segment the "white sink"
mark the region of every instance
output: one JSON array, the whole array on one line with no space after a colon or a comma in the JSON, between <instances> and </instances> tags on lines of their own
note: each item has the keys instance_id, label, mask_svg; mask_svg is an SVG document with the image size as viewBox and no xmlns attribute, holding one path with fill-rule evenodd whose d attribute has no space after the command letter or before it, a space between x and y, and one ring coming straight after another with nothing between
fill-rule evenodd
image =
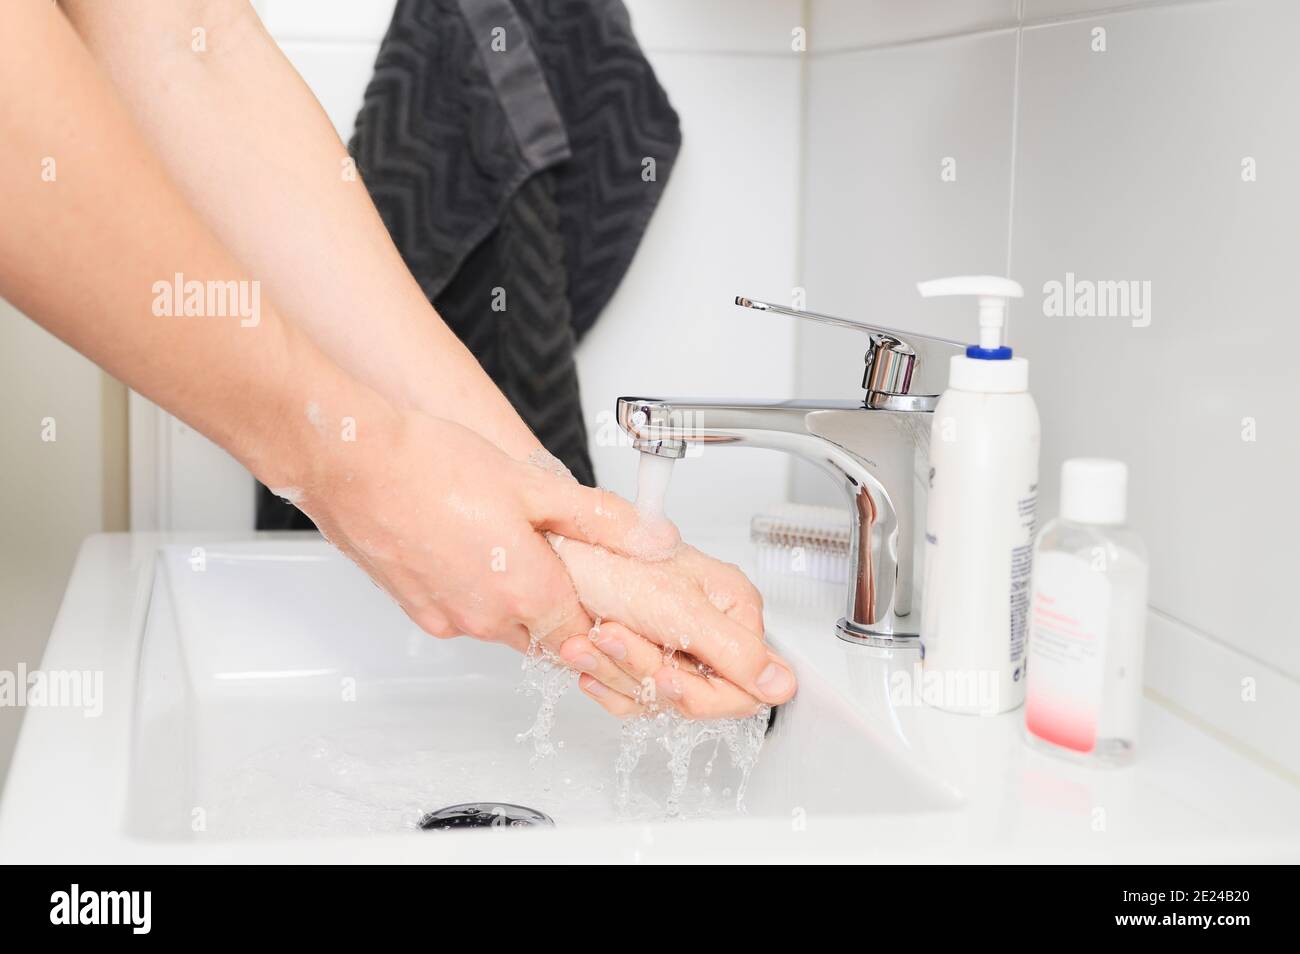
<instances>
[{"instance_id":1,"label":"white sink","mask_svg":"<svg viewBox=\"0 0 1300 954\"><path fill-rule=\"evenodd\" d=\"M516 737L534 721L540 696L521 692L521 657L510 649L466 639L438 640L424 634L352 564L321 542L232 544L193 551L175 545L161 549L144 628L128 806L128 832L144 838L209 839L413 830L423 813L450 805L485 800L525 805L548 814L558 826L662 816L668 788L665 755L647 752L634 779L634 798L620 813L614 783L620 724L575 690L561 698L552 738L564 745L552 757L534 760L532 744ZM751 814L790 817L793 807L816 813L906 811L952 807L956 798L872 743L865 724L823 688L806 687L796 703L781 710L742 803ZM685 813L734 816L738 778L723 749L706 781L703 773L713 745L699 748L683 805Z\"/></svg>"},{"instance_id":2,"label":"white sink","mask_svg":"<svg viewBox=\"0 0 1300 954\"><path fill-rule=\"evenodd\" d=\"M620 811L614 769L621 725L573 689L560 701L553 737L564 748L535 764L530 743L515 738L532 724L539 699L521 694L521 657L506 648L465 640L424 637L361 573L319 541L270 536L235 541L188 535L114 534L91 537L83 547L41 668L103 671L105 691L101 718L66 708L28 711L0 808L0 858L6 861L611 860L639 861L770 860L1247 860L1300 858L1300 790L1275 773L1218 743L1153 703L1146 706L1143 756L1132 770L1099 772L1046 757L1021 744L1019 712L993 718L954 716L927 708L899 688L917 662L915 651L879 652L841 642L833 636L834 611L768 607L769 637L794 665L801 682L796 699L780 709L738 813L734 805L737 776L722 753L704 784L711 744L697 751L681 819L662 818L669 783L664 753L648 752L635 775L631 803ZM474 800L520 804L551 816L553 829L425 832L415 824L425 812ZM697 542L744 563L741 531Z\"/></svg>"}]
</instances>

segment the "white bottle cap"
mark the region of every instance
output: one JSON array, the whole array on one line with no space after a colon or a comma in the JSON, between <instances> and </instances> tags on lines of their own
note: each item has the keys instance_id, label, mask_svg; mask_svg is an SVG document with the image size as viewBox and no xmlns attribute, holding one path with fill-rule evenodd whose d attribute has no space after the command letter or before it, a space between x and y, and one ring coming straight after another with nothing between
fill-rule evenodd
<instances>
[{"instance_id":1,"label":"white bottle cap","mask_svg":"<svg viewBox=\"0 0 1300 954\"><path fill-rule=\"evenodd\" d=\"M1127 466L1122 461L1097 458L1075 458L1066 460L1062 465L1060 514L1063 519L1077 523L1108 525L1124 524L1126 518Z\"/></svg>"}]
</instances>

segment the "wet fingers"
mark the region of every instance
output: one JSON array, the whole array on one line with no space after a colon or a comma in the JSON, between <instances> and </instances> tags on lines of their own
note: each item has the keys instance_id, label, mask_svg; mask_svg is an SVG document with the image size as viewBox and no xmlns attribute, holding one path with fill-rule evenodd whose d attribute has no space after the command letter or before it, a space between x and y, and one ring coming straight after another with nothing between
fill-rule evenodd
<instances>
[{"instance_id":1,"label":"wet fingers","mask_svg":"<svg viewBox=\"0 0 1300 954\"><path fill-rule=\"evenodd\" d=\"M578 683L581 690L600 705L608 712L620 718L626 718L641 714L644 710L638 703L624 695L611 689L591 675L585 673L579 677Z\"/></svg>"},{"instance_id":2,"label":"wet fingers","mask_svg":"<svg viewBox=\"0 0 1300 954\"><path fill-rule=\"evenodd\" d=\"M758 708L759 701L733 684L702 669L691 656L665 650L616 622L603 622L593 634L597 647L639 682L639 701L645 706L661 705L675 708L688 718L701 719L739 717L751 714Z\"/></svg>"},{"instance_id":3,"label":"wet fingers","mask_svg":"<svg viewBox=\"0 0 1300 954\"><path fill-rule=\"evenodd\" d=\"M603 685L632 700L637 699L641 687L639 681L622 669L593 643L587 634L569 637L559 648L559 656L570 668L591 676Z\"/></svg>"},{"instance_id":4,"label":"wet fingers","mask_svg":"<svg viewBox=\"0 0 1300 954\"><path fill-rule=\"evenodd\" d=\"M675 707L687 718L700 720L748 717L758 710L760 702L748 693L724 679L682 667L665 666L656 673L654 681L658 699Z\"/></svg>"}]
</instances>

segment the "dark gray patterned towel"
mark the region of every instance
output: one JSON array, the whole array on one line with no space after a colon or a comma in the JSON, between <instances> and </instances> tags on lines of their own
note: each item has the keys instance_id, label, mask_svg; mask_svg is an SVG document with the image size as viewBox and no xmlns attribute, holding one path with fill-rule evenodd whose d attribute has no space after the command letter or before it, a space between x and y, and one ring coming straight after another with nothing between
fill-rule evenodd
<instances>
[{"instance_id":1,"label":"dark gray patterned towel","mask_svg":"<svg viewBox=\"0 0 1300 954\"><path fill-rule=\"evenodd\" d=\"M640 49L622 0L399 0L349 146L365 183L404 259L441 316L467 345L544 444L585 484L595 482L581 413L573 350L577 339L590 328L620 283L672 170L681 142L678 118ZM261 488L258 509L258 529L311 527L308 519Z\"/></svg>"}]
</instances>

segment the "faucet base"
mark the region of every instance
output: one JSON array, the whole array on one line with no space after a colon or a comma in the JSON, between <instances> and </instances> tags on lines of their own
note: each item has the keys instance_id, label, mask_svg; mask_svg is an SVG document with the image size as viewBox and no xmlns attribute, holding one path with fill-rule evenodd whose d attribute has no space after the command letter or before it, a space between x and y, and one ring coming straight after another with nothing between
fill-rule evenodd
<instances>
[{"instance_id":1,"label":"faucet base","mask_svg":"<svg viewBox=\"0 0 1300 954\"><path fill-rule=\"evenodd\" d=\"M851 622L846 618L841 618L836 625L836 635L847 642L859 645L889 648L906 647L910 648L916 645L919 633L896 633L888 634L871 632Z\"/></svg>"}]
</instances>

